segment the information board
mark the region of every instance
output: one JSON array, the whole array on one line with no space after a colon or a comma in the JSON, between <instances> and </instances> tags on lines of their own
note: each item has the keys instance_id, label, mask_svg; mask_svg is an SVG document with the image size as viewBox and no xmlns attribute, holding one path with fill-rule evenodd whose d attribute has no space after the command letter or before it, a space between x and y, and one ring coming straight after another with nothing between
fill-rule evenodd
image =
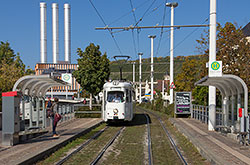
<instances>
[{"instance_id":1,"label":"information board","mask_svg":"<svg viewBox=\"0 0 250 165\"><path fill-rule=\"evenodd\" d=\"M190 114L191 112L191 92L175 92L175 114Z\"/></svg>"}]
</instances>

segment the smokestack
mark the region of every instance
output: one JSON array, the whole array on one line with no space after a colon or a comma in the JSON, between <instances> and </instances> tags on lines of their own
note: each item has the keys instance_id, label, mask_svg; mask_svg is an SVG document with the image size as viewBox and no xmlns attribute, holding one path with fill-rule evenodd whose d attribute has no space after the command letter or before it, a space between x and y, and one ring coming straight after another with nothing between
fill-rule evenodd
<instances>
[{"instance_id":1,"label":"smokestack","mask_svg":"<svg viewBox=\"0 0 250 165\"><path fill-rule=\"evenodd\" d=\"M68 4L64 4L64 38L65 54L65 61L69 62L70 64L71 62L71 27L70 10L70 5Z\"/></svg>"},{"instance_id":2,"label":"smokestack","mask_svg":"<svg viewBox=\"0 0 250 165\"><path fill-rule=\"evenodd\" d=\"M46 8L46 3L42 2L40 4L40 62L42 63L46 63L47 61L47 21L46 12L47 6Z\"/></svg>"},{"instance_id":3,"label":"smokestack","mask_svg":"<svg viewBox=\"0 0 250 165\"><path fill-rule=\"evenodd\" d=\"M57 3L53 3L52 6L52 24L53 46L53 63L57 63L59 58L59 47L58 45L59 41L58 28L59 24L58 19L58 5Z\"/></svg>"}]
</instances>

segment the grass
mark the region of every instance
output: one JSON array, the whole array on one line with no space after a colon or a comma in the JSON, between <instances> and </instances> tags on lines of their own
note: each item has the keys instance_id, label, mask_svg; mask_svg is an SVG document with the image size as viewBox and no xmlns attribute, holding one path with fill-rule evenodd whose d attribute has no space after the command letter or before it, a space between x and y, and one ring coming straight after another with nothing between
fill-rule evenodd
<instances>
[{"instance_id":1,"label":"grass","mask_svg":"<svg viewBox=\"0 0 250 165\"><path fill-rule=\"evenodd\" d=\"M67 152L72 149L84 142L88 140L91 137L97 132L104 128L106 125L107 124L103 124L98 127L94 129L90 132L84 135L69 143L64 147L63 147L44 160L37 163L37 165L48 165L52 164L51 165L60 160L60 158L61 158L66 155Z\"/></svg>"},{"instance_id":2,"label":"grass","mask_svg":"<svg viewBox=\"0 0 250 165\"><path fill-rule=\"evenodd\" d=\"M155 111L153 112L157 114L162 118L163 122L164 120L165 125L172 137L176 141L177 145L186 159L187 159L189 164L201 165L204 164L209 164L207 160L201 156L199 152L195 146L180 132L176 129L168 119L169 119L169 116L161 112ZM150 109L149 111L151 111Z\"/></svg>"},{"instance_id":3,"label":"grass","mask_svg":"<svg viewBox=\"0 0 250 165\"><path fill-rule=\"evenodd\" d=\"M145 158L145 154L144 149L145 145L144 138L146 130L145 124L146 120L145 116L142 114L136 114L135 117L132 122L127 125L126 129L125 129L112 147L112 149L108 151L106 155L103 156L105 157L100 163L100 164L109 165L132 164L144 164Z\"/></svg>"},{"instance_id":4,"label":"grass","mask_svg":"<svg viewBox=\"0 0 250 165\"><path fill-rule=\"evenodd\" d=\"M167 137L166 136L164 131L161 127L159 122L154 116L150 115L151 121L152 121L151 126L151 130L152 148L152 153L154 157L153 160L154 160L154 164L182 164L172 147Z\"/></svg>"},{"instance_id":5,"label":"grass","mask_svg":"<svg viewBox=\"0 0 250 165\"><path fill-rule=\"evenodd\" d=\"M71 157L71 159L70 159L64 163L65 165L74 164L89 164L92 162L99 152L101 150L120 128L121 127L110 127L110 128L106 130L106 131L102 133L102 135L98 137L93 141L76 154Z\"/></svg>"}]
</instances>

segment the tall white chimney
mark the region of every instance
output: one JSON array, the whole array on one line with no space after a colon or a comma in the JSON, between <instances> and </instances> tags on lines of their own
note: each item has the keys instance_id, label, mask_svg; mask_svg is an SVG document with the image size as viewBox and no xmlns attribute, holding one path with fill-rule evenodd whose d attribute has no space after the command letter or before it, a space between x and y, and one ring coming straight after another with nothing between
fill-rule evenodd
<instances>
[{"instance_id":1,"label":"tall white chimney","mask_svg":"<svg viewBox=\"0 0 250 165\"><path fill-rule=\"evenodd\" d=\"M47 19L46 12L47 6L46 8L46 3L42 2L40 4L40 62L42 63L46 63L47 61Z\"/></svg>"},{"instance_id":2,"label":"tall white chimney","mask_svg":"<svg viewBox=\"0 0 250 165\"><path fill-rule=\"evenodd\" d=\"M52 6L52 24L53 46L53 63L57 63L59 58L59 37L58 28L59 24L58 19L58 5L57 3L53 3Z\"/></svg>"},{"instance_id":3,"label":"tall white chimney","mask_svg":"<svg viewBox=\"0 0 250 165\"><path fill-rule=\"evenodd\" d=\"M71 62L71 27L70 10L70 5L68 4L64 4L64 38L65 54L65 61L69 62L70 64Z\"/></svg>"}]
</instances>

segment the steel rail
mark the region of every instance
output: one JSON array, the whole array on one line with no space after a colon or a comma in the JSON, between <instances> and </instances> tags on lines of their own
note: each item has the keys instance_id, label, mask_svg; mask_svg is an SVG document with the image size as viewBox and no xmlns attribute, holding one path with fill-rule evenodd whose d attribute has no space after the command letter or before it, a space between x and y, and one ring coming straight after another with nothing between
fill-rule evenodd
<instances>
[{"instance_id":1,"label":"steel rail","mask_svg":"<svg viewBox=\"0 0 250 165\"><path fill-rule=\"evenodd\" d=\"M73 151L69 153L60 160L54 164L59 165L61 165L65 162L71 157L75 154L77 153L86 146L94 139L98 137L100 135L107 129L109 128L107 125L106 127L99 131L95 134L87 141L74 149Z\"/></svg>"},{"instance_id":2,"label":"steel rail","mask_svg":"<svg viewBox=\"0 0 250 165\"><path fill-rule=\"evenodd\" d=\"M183 164L188 165L188 164L178 148L171 136L169 132L165 126L163 122L160 117L156 114L154 113L141 108L138 109L140 109L148 113L149 113L154 116L158 119L161 125L161 126L166 134L168 138L170 141L170 142L176 153L182 162Z\"/></svg>"},{"instance_id":3,"label":"steel rail","mask_svg":"<svg viewBox=\"0 0 250 165\"><path fill-rule=\"evenodd\" d=\"M119 135L124 128L125 130L125 126L124 126L118 131L117 132L112 138L105 146L102 150L98 155L90 164L93 165L97 164L98 162L101 158L107 149L112 145L115 140Z\"/></svg>"},{"instance_id":4,"label":"steel rail","mask_svg":"<svg viewBox=\"0 0 250 165\"><path fill-rule=\"evenodd\" d=\"M152 165L153 164L152 153L152 149L151 145L152 147L151 143L152 145L151 140L151 134L149 122L149 118L148 115L144 114L146 116L147 122L147 129L148 135L147 133L148 143L148 153L149 165Z\"/></svg>"}]
</instances>

